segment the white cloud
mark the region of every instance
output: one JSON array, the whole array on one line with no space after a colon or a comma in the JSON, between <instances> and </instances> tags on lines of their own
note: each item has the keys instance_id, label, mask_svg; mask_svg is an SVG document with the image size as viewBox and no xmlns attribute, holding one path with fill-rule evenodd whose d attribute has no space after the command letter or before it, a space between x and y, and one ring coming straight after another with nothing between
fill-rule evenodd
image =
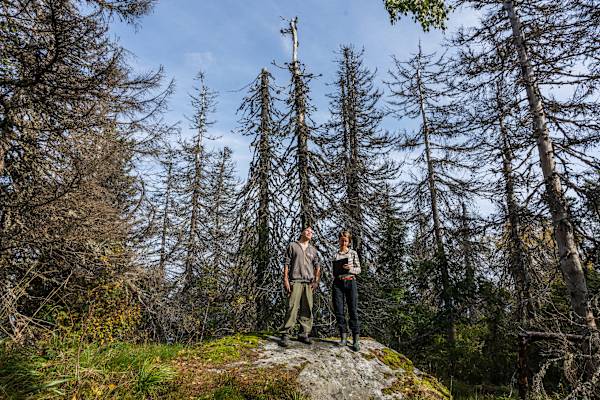
<instances>
[{"instance_id":1,"label":"white cloud","mask_svg":"<svg viewBox=\"0 0 600 400\"><path fill-rule=\"evenodd\" d=\"M189 65L195 69L200 69L205 70L209 69L209 67L215 63L216 59L212 52L208 51L204 52L188 52L184 54L184 59L186 64Z\"/></svg>"}]
</instances>

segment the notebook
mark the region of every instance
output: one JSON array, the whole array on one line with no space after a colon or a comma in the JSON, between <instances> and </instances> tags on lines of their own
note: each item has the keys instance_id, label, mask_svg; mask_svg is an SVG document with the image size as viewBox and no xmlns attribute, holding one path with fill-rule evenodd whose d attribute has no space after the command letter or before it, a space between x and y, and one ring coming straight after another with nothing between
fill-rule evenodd
<instances>
[{"instance_id":1,"label":"notebook","mask_svg":"<svg viewBox=\"0 0 600 400\"><path fill-rule=\"evenodd\" d=\"M347 257L336 260L333 261L333 273L334 277L336 277L340 275L348 274L349 270L343 268L344 265L349 263L349 258L348 259Z\"/></svg>"}]
</instances>

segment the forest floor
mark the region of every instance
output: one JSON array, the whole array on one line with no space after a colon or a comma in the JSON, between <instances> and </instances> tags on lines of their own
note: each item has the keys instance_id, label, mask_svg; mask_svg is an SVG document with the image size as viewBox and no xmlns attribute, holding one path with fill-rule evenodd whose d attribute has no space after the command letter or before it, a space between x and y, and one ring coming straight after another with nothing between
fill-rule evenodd
<instances>
[{"instance_id":1,"label":"forest floor","mask_svg":"<svg viewBox=\"0 0 600 400\"><path fill-rule=\"evenodd\" d=\"M33 347L24 348L5 341L0 343L0 399L138 399L219 399L242 400L246 399L301 400L307 399L298 382L299 368L280 368L276 366L247 370L244 365L253 364L257 357L256 348L268 335L237 335L189 346L182 345L117 343L99 344L85 344L74 341L61 341L55 338ZM497 397L460 397L460 399L493 399Z\"/></svg>"}]
</instances>

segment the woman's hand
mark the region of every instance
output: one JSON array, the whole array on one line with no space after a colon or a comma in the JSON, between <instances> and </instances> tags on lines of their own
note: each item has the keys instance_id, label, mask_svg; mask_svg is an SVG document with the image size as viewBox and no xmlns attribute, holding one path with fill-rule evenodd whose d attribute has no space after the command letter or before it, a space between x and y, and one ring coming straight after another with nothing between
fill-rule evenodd
<instances>
[{"instance_id":1,"label":"woman's hand","mask_svg":"<svg viewBox=\"0 0 600 400\"><path fill-rule=\"evenodd\" d=\"M289 281L286 276L286 278L284 280L284 287L288 296L288 298L291 294L291 289Z\"/></svg>"}]
</instances>

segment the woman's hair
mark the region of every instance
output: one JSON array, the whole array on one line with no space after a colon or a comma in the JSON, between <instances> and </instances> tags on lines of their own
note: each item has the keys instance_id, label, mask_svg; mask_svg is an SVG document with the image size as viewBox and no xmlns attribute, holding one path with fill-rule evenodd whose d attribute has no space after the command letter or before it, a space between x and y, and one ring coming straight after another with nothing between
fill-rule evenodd
<instances>
[{"instance_id":1,"label":"woman's hair","mask_svg":"<svg viewBox=\"0 0 600 400\"><path fill-rule=\"evenodd\" d=\"M348 238L350 244L352 241L352 236L350 232L351 231L346 230L342 230L339 235L340 238L344 237Z\"/></svg>"}]
</instances>

